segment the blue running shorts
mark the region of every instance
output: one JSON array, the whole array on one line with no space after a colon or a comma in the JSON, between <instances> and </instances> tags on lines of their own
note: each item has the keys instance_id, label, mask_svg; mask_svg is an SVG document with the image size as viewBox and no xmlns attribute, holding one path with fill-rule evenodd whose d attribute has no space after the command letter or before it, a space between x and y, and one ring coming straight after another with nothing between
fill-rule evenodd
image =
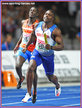
<instances>
[{"instance_id":1,"label":"blue running shorts","mask_svg":"<svg viewBox=\"0 0 82 108\"><path fill-rule=\"evenodd\" d=\"M39 53L35 48L33 52L30 60L35 60L38 67L40 64L43 64L43 66L45 70L46 75L52 75L54 72L54 54L53 54L50 56L44 56Z\"/></svg>"},{"instance_id":2,"label":"blue running shorts","mask_svg":"<svg viewBox=\"0 0 82 108\"><path fill-rule=\"evenodd\" d=\"M24 54L22 51L23 48L19 47L19 49L16 56L21 56L26 59L25 60L29 59L27 60L30 61L31 56L31 52L27 50L26 51Z\"/></svg>"}]
</instances>

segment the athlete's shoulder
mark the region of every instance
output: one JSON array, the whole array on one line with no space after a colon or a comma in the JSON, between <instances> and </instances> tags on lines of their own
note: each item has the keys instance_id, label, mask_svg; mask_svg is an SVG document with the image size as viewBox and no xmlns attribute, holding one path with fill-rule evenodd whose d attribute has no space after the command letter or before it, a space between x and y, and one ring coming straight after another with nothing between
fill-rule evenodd
<instances>
[{"instance_id":1,"label":"athlete's shoulder","mask_svg":"<svg viewBox=\"0 0 82 108\"><path fill-rule=\"evenodd\" d=\"M57 34L57 36L61 36L61 31L57 26L53 31L52 35L53 33L56 37Z\"/></svg>"},{"instance_id":2,"label":"athlete's shoulder","mask_svg":"<svg viewBox=\"0 0 82 108\"><path fill-rule=\"evenodd\" d=\"M38 18L37 20L36 18L35 23L39 23L40 22Z\"/></svg>"},{"instance_id":3,"label":"athlete's shoulder","mask_svg":"<svg viewBox=\"0 0 82 108\"><path fill-rule=\"evenodd\" d=\"M39 22L39 20L37 18L36 20L33 24L34 28L36 28Z\"/></svg>"},{"instance_id":4,"label":"athlete's shoulder","mask_svg":"<svg viewBox=\"0 0 82 108\"><path fill-rule=\"evenodd\" d=\"M49 29L52 33L57 27L57 25L53 24L55 25L52 25Z\"/></svg>"},{"instance_id":5,"label":"athlete's shoulder","mask_svg":"<svg viewBox=\"0 0 82 108\"><path fill-rule=\"evenodd\" d=\"M24 19L26 20L22 20L21 23L23 24L29 21L27 20L29 19Z\"/></svg>"},{"instance_id":6,"label":"athlete's shoulder","mask_svg":"<svg viewBox=\"0 0 82 108\"><path fill-rule=\"evenodd\" d=\"M41 21L37 24L36 28L41 27L44 22L45 21Z\"/></svg>"},{"instance_id":7,"label":"athlete's shoulder","mask_svg":"<svg viewBox=\"0 0 82 108\"><path fill-rule=\"evenodd\" d=\"M39 24L45 23L44 22L44 21L40 21Z\"/></svg>"}]
</instances>

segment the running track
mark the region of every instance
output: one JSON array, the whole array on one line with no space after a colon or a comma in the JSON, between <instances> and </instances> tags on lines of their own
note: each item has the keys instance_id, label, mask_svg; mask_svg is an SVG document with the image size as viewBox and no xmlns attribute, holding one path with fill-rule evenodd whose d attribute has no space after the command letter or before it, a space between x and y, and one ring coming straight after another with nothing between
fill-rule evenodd
<instances>
[{"instance_id":1,"label":"running track","mask_svg":"<svg viewBox=\"0 0 82 108\"><path fill-rule=\"evenodd\" d=\"M60 96L58 97L56 97L54 92L55 88L53 87L45 87L37 88L37 100L35 104L32 103L31 100L26 103L21 102L22 99L25 95L27 90L25 89L18 89L20 90L14 89L2 89L2 106L80 106L80 86L64 86L60 89L62 89L62 92Z\"/></svg>"}]
</instances>

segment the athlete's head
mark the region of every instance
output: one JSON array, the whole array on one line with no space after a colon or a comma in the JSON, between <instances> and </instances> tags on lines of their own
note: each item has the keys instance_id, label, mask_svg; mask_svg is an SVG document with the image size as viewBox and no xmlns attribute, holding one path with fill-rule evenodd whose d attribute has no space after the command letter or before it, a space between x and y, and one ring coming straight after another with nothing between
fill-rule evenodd
<instances>
[{"instance_id":1,"label":"athlete's head","mask_svg":"<svg viewBox=\"0 0 82 108\"><path fill-rule=\"evenodd\" d=\"M48 23L49 22L54 22L55 16L53 10L47 10L44 15L43 18L44 22Z\"/></svg>"},{"instance_id":2,"label":"athlete's head","mask_svg":"<svg viewBox=\"0 0 82 108\"><path fill-rule=\"evenodd\" d=\"M32 7L29 12L29 17L32 18L39 16L38 15L38 11L36 7Z\"/></svg>"}]
</instances>

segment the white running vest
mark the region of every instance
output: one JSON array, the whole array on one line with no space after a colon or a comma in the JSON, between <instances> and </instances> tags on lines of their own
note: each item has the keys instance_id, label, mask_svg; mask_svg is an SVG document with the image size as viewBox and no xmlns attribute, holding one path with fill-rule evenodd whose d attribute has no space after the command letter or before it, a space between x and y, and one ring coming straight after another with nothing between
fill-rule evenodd
<instances>
[{"instance_id":1,"label":"white running vest","mask_svg":"<svg viewBox=\"0 0 82 108\"><path fill-rule=\"evenodd\" d=\"M45 49L45 44L44 33L45 33L47 37L48 44L51 44L49 45L54 46L56 43L52 38L51 36L54 29L58 27L55 25L54 25L48 29L44 32L43 33L42 26L42 24L45 22L42 22L44 21L40 22L36 28L35 33L35 34L37 38L35 49L42 55L45 56L49 56L55 53L54 52L53 50L49 50Z\"/></svg>"}]
</instances>

